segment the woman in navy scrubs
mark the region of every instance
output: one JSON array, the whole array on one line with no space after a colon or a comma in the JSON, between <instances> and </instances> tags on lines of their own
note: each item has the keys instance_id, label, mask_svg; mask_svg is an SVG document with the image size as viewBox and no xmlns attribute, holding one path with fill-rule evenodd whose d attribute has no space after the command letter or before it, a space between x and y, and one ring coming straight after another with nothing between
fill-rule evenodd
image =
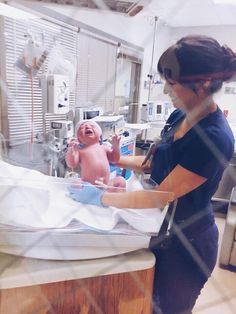
<instances>
[{"instance_id":1,"label":"woman in navy scrubs","mask_svg":"<svg viewBox=\"0 0 236 314\"><path fill-rule=\"evenodd\" d=\"M232 78L236 73L236 54L229 48L221 45L212 38L201 36L188 36L181 39L163 53L158 62L158 70L165 81L164 92L169 95L176 110L170 116L162 133L162 140L156 149L152 159L151 177L157 184L154 191L142 191L119 193L107 193L92 186L83 187L79 192L71 191L71 196L76 199L85 203L90 203L93 194L93 203L102 206L111 206L138 208L162 206L172 199L178 200L175 214L171 241L166 249L152 248L157 260L154 284L154 313L158 312L156 304L159 303L163 314L190 314L202 288L209 277L216 263L218 243L218 232L215 222L211 203L211 199L216 191L224 170L232 157L234 149L234 138L230 128L222 112L213 99L213 95L222 87L222 83ZM122 156L118 165L128 168L138 170L146 168L142 164L144 158L140 156ZM159 192L166 191L171 193L164 194Z\"/></svg>"},{"instance_id":2,"label":"woman in navy scrubs","mask_svg":"<svg viewBox=\"0 0 236 314\"><path fill-rule=\"evenodd\" d=\"M159 301L162 311L167 314L184 313L190 313L202 288L210 275L216 263L218 243L218 231L214 221L211 199L216 191L224 170L233 154L234 148L234 139L230 128L223 114L213 99L212 95L221 88L223 81L227 81L235 74L236 66L236 55L228 48L220 46L214 39L201 36L190 36L181 39L161 56L158 65L159 72L166 80L165 91L170 97L176 109L169 118L166 127L163 131L162 143L157 149L153 159L153 169L150 177L160 185L159 190L166 190L170 191L169 186L178 194L178 202L174 219L175 225L174 235L167 250L153 249L157 257L156 277L154 290Z\"/></svg>"}]
</instances>

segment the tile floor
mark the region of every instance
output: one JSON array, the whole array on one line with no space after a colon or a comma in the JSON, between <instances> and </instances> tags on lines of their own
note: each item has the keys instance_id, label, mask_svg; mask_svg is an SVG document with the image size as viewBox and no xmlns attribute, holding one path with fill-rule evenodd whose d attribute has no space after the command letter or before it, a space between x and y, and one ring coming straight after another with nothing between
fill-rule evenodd
<instances>
[{"instance_id":1,"label":"tile floor","mask_svg":"<svg viewBox=\"0 0 236 314\"><path fill-rule=\"evenodd\" d=\"M211 278L209 279L196 303L193 313L196 314L236 314L236 271L234 272L220 268L218 264L215 268ZM216 220L220 233L220 242L222 237L224 227L225 219L223 218L217 217Z\"/></svg>"}]
</instances>

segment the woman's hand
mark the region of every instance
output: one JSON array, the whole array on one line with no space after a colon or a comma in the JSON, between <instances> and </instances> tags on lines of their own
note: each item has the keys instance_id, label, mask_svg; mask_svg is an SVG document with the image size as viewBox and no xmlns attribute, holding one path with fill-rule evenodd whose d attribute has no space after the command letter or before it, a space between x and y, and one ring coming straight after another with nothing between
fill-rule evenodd
<instances>
[{"instance_id":1,"label":"woman's hand","mask_svg":"<svg viewBox=\"0 0 236 314\"><path fill-rule=\"evenodd\" d=\"M104 193L104 191L91 184L87 182L83 182L80 186L76 187L75 185L71 186L68 188L69 192L69 196L76 201L86 204L89 204L98 206L102 207L104 206L102 203L101 199Z\"/></svg>"}]
</instances>

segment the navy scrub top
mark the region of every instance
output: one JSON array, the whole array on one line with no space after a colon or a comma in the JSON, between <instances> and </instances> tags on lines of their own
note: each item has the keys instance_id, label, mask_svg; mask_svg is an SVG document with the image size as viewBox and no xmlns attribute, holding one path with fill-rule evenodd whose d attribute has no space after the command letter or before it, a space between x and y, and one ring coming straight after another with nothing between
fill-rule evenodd
<instances>
[{"instance_id":1,"label":"navy scrub top","mask_svg":"<svg viewBox=\"0 0 236 314\"><path fill-rule=\"evenodd\" d=\"M222 176L223 172L232 156L234 151L234 136L221 110L218 107L215 112L211 113L201 120L180 139L174 141L174 133L180 123L185 118L185 113L178 109L171 114L162 133L162 141L158 146L153 157L153 165L151 178L159 185L178 164L184 168L201 176L207 178L206 182L197 188L185 195L179 198L174 219L176 223L184 223L187 227L182 231L188 234L194 234L206 228L214 223L214 219L211 202L212 197L216 191Z\"/></svg>"}]
</instances>

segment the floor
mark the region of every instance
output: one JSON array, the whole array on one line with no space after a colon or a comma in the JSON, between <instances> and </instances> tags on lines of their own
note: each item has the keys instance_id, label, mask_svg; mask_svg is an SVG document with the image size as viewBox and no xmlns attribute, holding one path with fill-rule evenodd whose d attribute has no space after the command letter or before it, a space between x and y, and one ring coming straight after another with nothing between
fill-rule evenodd
<instances>
[{"instance_id":1,"label":"floor","mask_svg":"<svg viewBox=\"0 0 236 314\"><path fill-rule=\"evenodd\" d=\"M234 272L220 268L217 264L211 277L207 283L202 291L200 296L195 306L193 313L196 314L236 314L236 271ZM223 234L225 220L223 217L217 217L216 220L220 233L220 242Z\"/></svg>"}]
</instances>

